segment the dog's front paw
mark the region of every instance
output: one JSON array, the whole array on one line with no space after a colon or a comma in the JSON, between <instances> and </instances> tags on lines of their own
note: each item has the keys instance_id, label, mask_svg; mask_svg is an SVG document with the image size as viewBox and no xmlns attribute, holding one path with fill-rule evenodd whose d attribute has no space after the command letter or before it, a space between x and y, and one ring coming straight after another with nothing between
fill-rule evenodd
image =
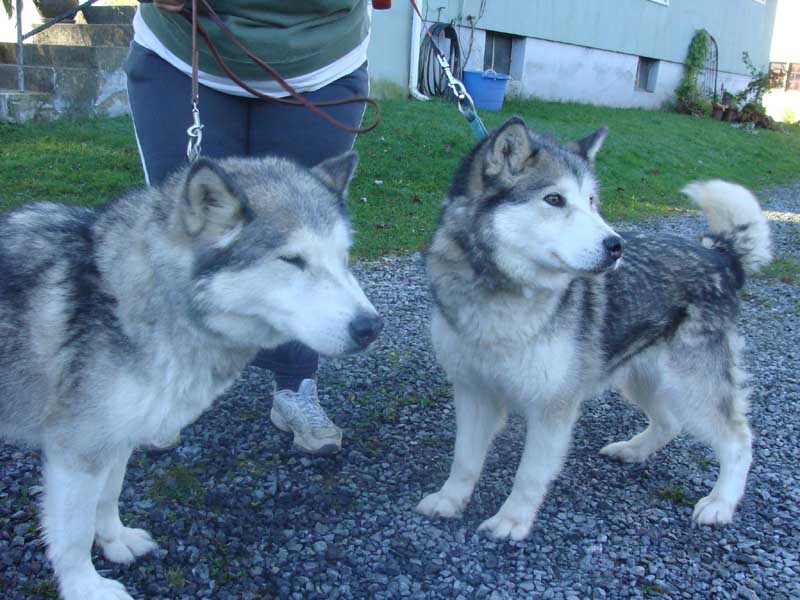
<instances>
[{"instance_id":1,"label":"dog's front paw","mask_svg":"<svg viewBox=\"0 0 800 600\"><path fill-rule=\"evenodd\" d=\"M122 584L117 581L101 577L93 568L90 572L84 573L63 578L60 583L61 597L65 600L133 600Z\"/></svg>"},{"instance_id":2,"label":"dog's front paw","mask_svg":"<svg viewBox=\"0 0 800 600\"><path fill-rule=\"evenodd\" d=\"M514 516L501 512L486 520L479 526L478 530L486 532L490 536L499 540L510 539L516 541L522 540L528 536L534 519L524 516Z\"/></svg>"},{"instance_id":3,"label":"dog's front paw","mask_svg":"<svg viewBox=\"0 0 800 600\"><path fill-rule=\"evenodd\" d=\"M607 456L613 459L628 463L638 463L645 462L648 456L640 447L628 441L622 441L609 444L604 447L600 450L600 454Z\"/></svg>"},{"instance_id":4,"label":"dog's front paw","mask_svg":"<svg viewBox=\"0 0 800 600\"><path fill-rule=\"evenodd\" d=\"M123 527L119 536L112 540L105 540L98 538L98 543L101 547L105 558L111 562L127 564L133 562L136 558L144 555L154 550L158 547L157 543L153 540L148 532L142 529L138 529Z\"/></svg>"},{"instance_id":5,"label":"dog's front paw","mask_svg":"<svg viewBox=\"0 0 800 600\"><path fill-rule=\"evenodd\" d=\"M437 517L454 518L459 516L466 504L467 499L459 498L445 494L441 490L427 496L420 501L416 508L416 511L429 517Z\"/></svg>"},{"instance_id":6,"label":"dog's front paw","mask_svg":"<svg viewBox=\"0 0 800 600\"><path fill-rule=\"evenodd\" d=\"M701 525L718 525L727 524L732 521L735 508L732 504L724 500L717 495L713 493L697 501L693 513L693 520Z\"/></svg>"}]
</instances>

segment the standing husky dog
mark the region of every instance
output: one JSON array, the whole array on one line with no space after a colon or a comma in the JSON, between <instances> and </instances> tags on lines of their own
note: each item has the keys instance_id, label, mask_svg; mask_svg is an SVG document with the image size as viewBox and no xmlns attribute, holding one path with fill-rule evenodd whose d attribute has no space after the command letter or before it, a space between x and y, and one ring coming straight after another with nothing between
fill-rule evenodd
<instances>
[{"instance_id":1,"label":"standing husky dog","mask_svg":"<svg viewBox=\"0 0 800 600\"><path fill-rule=\"evenodd\" d=\"M417 510L429 516L456 517L470 498L492 438L503 425L508 408L521 412L528 420L525 447L511 493L497 514L480 525L494 537L519 540L527 536L547 488L561 467L581 402L613 385L648 414L649 428L628 441L608 445L600 452L623 461L644 461L685 428L712 446L720 462L720 475L711 493L696 504L693 518L701 524L728 523L742 495L751 459L751 436L745 416L747 392L739 365L742 345L736 333L737 291L749 275L771 260L767 222L752 194L738 186L722 182L697 183L684 190L704 210L712 232L701 247L674 236L629 236L623 242L598 213L598 189L591 165L608 131L604 129L565 147L528 129L521 119L512 119L472 151L457 173L426 260L435 303L432 321L433 345L454 387L457 432L451 474L441 489L421 500Z\"/></svg>"},{"instance_id":2,"label":"standing husky dog","mask_svg":"<svg viewBox=\"0 0 800 600\"><path fill-rule=\"evenodd\" d=\"M162 444L178 435L181 428L195 420L234 380L259 349L298 339L323 355L345 354L366 348L380 332L382 322L347 267L351 237L343 199L358 158L351 152L308 170L281 159L229 159L218 162L200 160L159 187L137 191L97 210L44 203L32 204L0 216L0 435L40 446L44 457L43 529L61 593L65 600L131 600L121 583L100 577L91 563L91 546L95 540L109 561L127 563L157 547L146 531L124 527L119 518L118 499L131 449L142 444Z\"/></svg>"}]
</instances>

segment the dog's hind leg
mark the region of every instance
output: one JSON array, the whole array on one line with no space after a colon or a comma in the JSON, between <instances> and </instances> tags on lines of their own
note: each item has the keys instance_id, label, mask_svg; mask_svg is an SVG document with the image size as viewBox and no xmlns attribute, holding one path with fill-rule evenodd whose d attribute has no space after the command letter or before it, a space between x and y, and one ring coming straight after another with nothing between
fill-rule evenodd
<instances>
[{"instance_id":1,"label":"dog's hind leg","mask_svg":"<svg viewBox=\"0 0 800 600\"><path fill-rule=\"evenodd\" d=\"M157 548L157 545L146 530L125 527L120 520L118 502L130 453L124 451L109 470L105 485L98 502L97 508L95 532L95 541L102 548L104 556L110 561L120 563L130 563L137 557L141 556Z\"/></svg>"},{"instance_id":2,"label":"dog's hind leg","mask_svg":"<svg viewBox=\"0 0 800 600\"><path fill-rule=\"evenodd\" d=\"M611 443L601 449L599 453L624 462L645 462L648 457L668 444L681 430L681 421L675 410L678 395L683 392L672 385L653 368L642 365L632 368L627 377L620 386L621 393L630 403L641 408L648 418L649 422L647 428L629 440Z\"/></svg>"},{"instance_id":3,"label":"dog's hind leg","mask_svg":"<svg viewBox=\"0 0 800 600\"><path fill-rule=\"evenodd\" d=\"M449 477L439 491L431 494L422 499L415 509L426 516L454 517L459 515L469 500L482 469L485 458L492 440L505 423L506 409L480 389L469 385L460 384L455 386L454 395L456 418L456 435L454 455Z\"/></svg>"},{"instance_id":4,"label":"dog's hind leg","mask_svg":"<svg viewBox=\"0 0 800 600\"><path fill-rule=\"evenodd\" d=\"M737 505L744 493L748 473L752 458L751 442L752 436L745 417L739 414L735 419L724 424L697 424L690 430L700 439L710 443L720 463L720 470L718 478L710 494L698 501L693 512L693 519L700 524L725 524L731 522Z\"/></svg>"},{"instance_id":5,"label":"dog's hind leg","mask_svg":"<svg viewBox=\"0 0 800 600\"><path fill-rule=\"evenodd\" d=\"M518 540L524 539L528 534L550 483L558 474L568 449L572 430L577 414L577 402L568 401L562 404L546 406L533 405L527 415L527 429L525 445L512 490L497 514L483 522L479 528L495 538Z\"/></svg>"},{"instance_id":6,"label":"dog's hind leg","mask_svg":"<svg viewBox=\"0 0 800 600\"><path fill-rule=\"evenodd\" d=\"M737 505L743 495L752 458L752 436L746 416L749 390L746 386L747 375L738 367L741 342L736 335L728 335L721 345L726 361L716 375L710 365L695 371L694 380L687 383L697 390L693 408L700 418L687 420L687 430L701 441L710 444L720 462L720 472L711 493L697 502L692 517L698 524L723 524L731 522Z\"/></svg>"},{"instance_id":7,"label":"dog's hind leg","mask_svg":"<svg viewBox=\"0 0 800 600\"><path fill-rule=\"evenodd\" d=\"M120 582L100 577L91 562L91 549L94 536L96 508L108 474L108 465L86 465L83 461L61 448L45 449L43 516L43 528L48 547L48 556L53 566L63 600L133 600Z\"/></svg>"}]
</instances>

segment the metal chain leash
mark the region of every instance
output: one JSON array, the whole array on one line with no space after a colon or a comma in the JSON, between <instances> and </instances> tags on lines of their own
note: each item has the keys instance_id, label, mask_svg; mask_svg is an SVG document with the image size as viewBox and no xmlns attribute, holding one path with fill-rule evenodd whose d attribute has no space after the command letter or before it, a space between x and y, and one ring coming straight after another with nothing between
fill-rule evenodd
<instances>
[{"instance_id":1,"label":"metal chain leash","mask_svg":"<svg viewBox=\"0 0 800 600\"><path fill-rule=\"evenodd\" d=\"M191 15L192 37L192 69L191 96L193 123L187 130L187 134L189 138L187 148L187 157L190 163L194 163L201 154L203 125L200 118L199 103L199 66L198 68L199 54L197 43L198 20L197 9L197 0L192 0Z\"/></svg>"},{"instance_id":2,"label":"metal chain leash","mask_svg":"<svg viewBox=\"0 0 800 600\"><path fill-rule=\"evenodd\" d=\"M436 53L436 58L446 77L448 86L452 91L456 99L458 110L466 119L469 123L473 131L475 138L479 141L485 139L488 135L487 129L480 118L475 108L474 102L463 83L453 75L450 65L441 49L440 49L428 27L424 24L424 19L417 5L415 0L409 0L414 10L422 21L422 25Z\"/></svg>"}]
</instances>

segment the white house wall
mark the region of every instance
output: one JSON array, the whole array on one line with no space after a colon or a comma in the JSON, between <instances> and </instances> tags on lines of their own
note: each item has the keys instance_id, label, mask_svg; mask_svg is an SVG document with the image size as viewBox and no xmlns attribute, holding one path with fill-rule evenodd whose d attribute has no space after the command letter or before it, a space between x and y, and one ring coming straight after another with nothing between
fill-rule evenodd
<instances>
[{"instance_id":1,"label":"white house wall","mask_svg":"<svg viewBox=\"0 0 800 600\"><path fill-rule=\"evenodd\" d=\"M674 99L674 93L684 74L683 64L667 61L659 61L655 90L651 92L634 89L638 64L638 56L529 38L524 40L524 63L521 69L521 75L512 87L512 93L555 101L569 101L623 107L657 108ZM739 90L746 85L748 78L740 75L720 72L718 81L728 89ZM514 55L512 50L512 72Z\"/></svg>"},{"instance_id":2,"label":"white house wall","mask_svg":"<svg viewBox=\"0 0 800 600\"><path fill-rule=\"evenodd\" d=\"M777 4L777 0L668 0L667 5L651 0L485 0L427 0L429 18L438 18L436 7L443 6L440 21L467 25L467 17L480 15L482 3L485 9L477 24L478 28L532 38L559 42L679 63L684 61L690 41L697 29L706 28L719 42L719 62L722 70L747 74L741 59L742 51L748 51L755 65L765 66L769 60L770 43ZM800 0L787 0L793 4L799 4Z\"/></svg>"},{"instance_id":3,"label":"white house wall","mask_svg":"<svg viewBox=\"0 0 800 600\"><path fill-rule=\"evenodd\" d=\"M717 37L720 47L720 69L718 83L733 91L742 90L749 78L741 60L741 51L748 50L757 66L764 68L768 59L769 45L777 0L766 0L765 4L751 0L670 0L670 7L648 0L488 0L484 15L473 30L466 25L468 15L478 15L481 0L438 0L428 3L427 17L436 17L440 6L443 21L456 20L464 53L469 52L468 69L482 70L486 30L517 35L512 49L510 93L552 100L569 100L615 106L656 108L671 100L683 74L683 64L691 38L698 27L705 27ZM387 88L386 81L401 91L408 88L411 11L406 0L397 0L390 11L374 11L370 61L371 73L376 89ZM657 83L653 92L637 91L634 86L639 56L660 60Z\"/></svg>"}]
</instances>

